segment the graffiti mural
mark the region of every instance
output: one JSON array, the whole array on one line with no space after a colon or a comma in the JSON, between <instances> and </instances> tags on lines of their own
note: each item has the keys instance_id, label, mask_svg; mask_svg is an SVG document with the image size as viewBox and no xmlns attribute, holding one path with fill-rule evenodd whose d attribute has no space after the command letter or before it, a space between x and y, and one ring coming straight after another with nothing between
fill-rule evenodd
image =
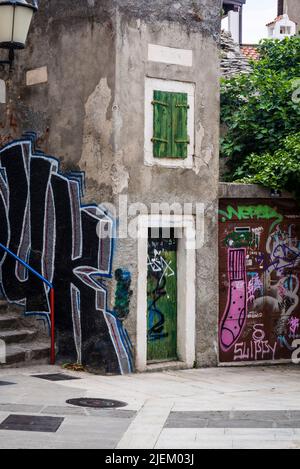
<instances>
[{"instance_id":1,"label":"graffiti mural","mask_svg":"<svg viewBox=\"0 0 300 469\"><path fill-rule=\"evenodd\" d=\"M132 371L132 347L126 330L123 325L124 314L120 314L120 310L109 311L106 282L111 276L114 241L114 220L99 206L82 204L81 198L84 192L84 175L80 173L61 174L58 160L35 150L33 134L27 134L22 140L16 141L4 147L0 152L0 242L47 279L55 288L55 319L56 341L59 356L85 364L97 366L107 372L119 372L124 373ZM25 314L39 316L50 328L49 301L49 288L13 258L4 252L0 252L1 288L4 296L7 300L24 306ZM128 301L125 311L128 315Z\"/></svg>"},{"instance_id":2,"label":"graffiti mural","mask_svg":"<svg viewBox=\"0 0 300 469\"><path fill-rule=\"evenodd\" d=\"M242 201L223 198L220 202L219 216L220 296L220 321L219 326L220 362L259 361L271 361L283 359L290 359L295 349L294 341L300 338L300 306L299 302L300 270L300 210L296 203L289 199L264 199L258 203L254 200Z\"/></svg>"}]
</instances>

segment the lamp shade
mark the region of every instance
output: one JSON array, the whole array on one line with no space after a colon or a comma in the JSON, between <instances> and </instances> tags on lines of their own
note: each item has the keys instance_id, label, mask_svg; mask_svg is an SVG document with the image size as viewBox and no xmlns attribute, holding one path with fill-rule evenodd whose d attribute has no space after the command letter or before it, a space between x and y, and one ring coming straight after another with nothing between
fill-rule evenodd
<instances>
[{"instance_id":1,"label":"lamp shade","mask_svg":"<svg viewBox=\"0 0 300 469\"><path fill-rule=\"evenodd\" d=\"M7 1L0 0L0 48L17 49L24 49L27 38L34 11L37 11L36 2L30 3L25 0L20 0L16 1L14 0Z\"/></svg>"}]
</instances>

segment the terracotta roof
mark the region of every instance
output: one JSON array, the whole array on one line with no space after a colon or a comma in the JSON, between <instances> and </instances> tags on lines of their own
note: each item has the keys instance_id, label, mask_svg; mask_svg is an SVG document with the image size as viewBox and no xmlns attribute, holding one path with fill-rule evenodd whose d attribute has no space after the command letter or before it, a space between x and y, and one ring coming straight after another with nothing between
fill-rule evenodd
<instances>
[{"instance_id":1,"label":"terracotta roof","mask_svg":"<svg viewBox=\"0 0 300 469\"><path fill-rule=\"evenodd\" d=\"M271 22L265 25L268 26L266 27L270 26L283 19L283 15L279 15L281 16L278 16Z\"/></svg>"},{"instance_id":2,"label":"terracotta roof","mask_svg":"<svg viewBox=\"0 0 300 469\"><path fill-rule=\"evenodd\" d=\"M248 59L259 60L260 56L259 54L258 47L254 45L250 45L244 44L240 46L241 51L246 58Z\"/></svg>"}]
</instances>

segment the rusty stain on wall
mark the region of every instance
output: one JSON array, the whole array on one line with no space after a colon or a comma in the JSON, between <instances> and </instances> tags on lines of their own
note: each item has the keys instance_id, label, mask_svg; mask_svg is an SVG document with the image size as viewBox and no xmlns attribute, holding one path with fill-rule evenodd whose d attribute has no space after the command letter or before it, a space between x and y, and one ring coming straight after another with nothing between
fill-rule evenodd
<instances>
[{"instance_id":1,"label":"rusty stain on wall","mask_svg":"<svg viewBox=\"0 0 300 469\"><path fill-rule=\"evenodd\" d=\"M293 342L300 337L300 307L299 303L300 267L300 210L295 201L288 199L224 199L220 201L219 220L219 248L220 262L219 266L220 284L219 339L219 357L221 362L252 362L290 359L294 350Z\"/></svg>"}]
</instances>

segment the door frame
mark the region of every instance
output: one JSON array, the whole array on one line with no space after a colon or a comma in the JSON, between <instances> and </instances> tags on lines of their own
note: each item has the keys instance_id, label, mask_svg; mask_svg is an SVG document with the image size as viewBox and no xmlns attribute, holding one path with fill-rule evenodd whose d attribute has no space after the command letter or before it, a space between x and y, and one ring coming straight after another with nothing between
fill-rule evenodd
<instances>
[{"instance_id":1,"label":"door frame","mask_svg":"<svg viewBox=\"0 0 300 469\"><path fill-rule=\"evenodd\" d=\"M193 368L195 360L196 301L195 287L196 277L195 271L196 261L196 243L195 220L192 215L140 215L138 222L138 270L137 293L137 325L136 348L136 369L141 372L147 370L147 326L147 267L148 245L148 229L153 227L158 228L168 227L182 229L182 238L178 238L177 259L177 348L178 362L171 362L175 364L179 362L187 368ZM163 367L164 362L159 363Z\"/></svg>"}]
</instances>

